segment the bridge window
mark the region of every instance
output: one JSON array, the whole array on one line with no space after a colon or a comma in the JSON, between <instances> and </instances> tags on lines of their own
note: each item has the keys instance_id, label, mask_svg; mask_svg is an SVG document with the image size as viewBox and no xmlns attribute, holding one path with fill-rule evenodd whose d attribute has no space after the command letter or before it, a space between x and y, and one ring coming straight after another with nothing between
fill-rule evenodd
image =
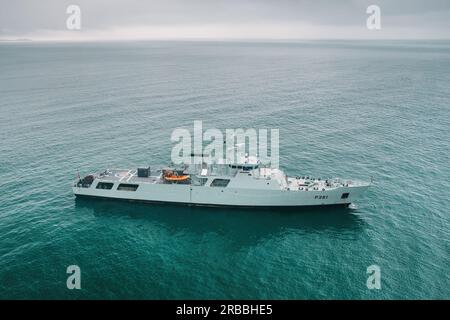
<instances>
[{"instance_id":1,"label":"bridge window","mask_svg":"<svg viewBox=\"0 0 450 320\"><path fill-rule=\"evenodd\" d=\"M119 184L118 188L117 189L117 190L126 191L136 191L139 186L138 184Z\"/></svg>"},{"instance_id":2,"label":"bridge window","mask_svg":"<svg viewBox=\"0 0 450 320\"><path fill-rule=\"evenodd\" d=\"M111 190L114 184L115 183L105 182L99 182L96 187L96 189L100 189Z\"/></svg>"},{"instance_id":3,"label":"bridge window","mask_svg":"<svg viewBox=\"0 0 450 320\"><path fill-rule=\"evenodd\" d=\"M230 180L228 179L215 179L211 182L210 186L213 187L225 187L229 184Z\"/></svg>"},{"instance_id":4,"label":"bridge window","mask_svg":"<svg viewBox=\"0 0 450 320\"><path fill-rule=\"evenodd\" d=\"M341 197L341 199L347 199L349 197L349 193L343 193Z\"/></svg>"}]
</instances>

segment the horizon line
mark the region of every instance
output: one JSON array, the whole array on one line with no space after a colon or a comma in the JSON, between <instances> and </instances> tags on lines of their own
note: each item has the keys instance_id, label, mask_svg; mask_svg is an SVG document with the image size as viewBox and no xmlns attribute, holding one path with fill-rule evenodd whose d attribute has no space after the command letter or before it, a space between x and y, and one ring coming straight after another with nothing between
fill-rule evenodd
<instances>
[{"instance_id":1,"label":"horizon line","mask_svg":"<svg viewBox=\"0 0 450 320\"><path fill-rule=\"evenodd\" d=\"M125 38L109 39L105 38L89 39L38 39L28 38L0 38L0 42L75 42L133 42L200 42L286 42L309 41L372 41L376 42L381 41L450 41L450 38L371 38L373 39L365 38L320 38L321 37L315 38L195 38L197 37L190 38L186 37L180 38L145 38L129 39Z\"/></svg>"}]
</instances>

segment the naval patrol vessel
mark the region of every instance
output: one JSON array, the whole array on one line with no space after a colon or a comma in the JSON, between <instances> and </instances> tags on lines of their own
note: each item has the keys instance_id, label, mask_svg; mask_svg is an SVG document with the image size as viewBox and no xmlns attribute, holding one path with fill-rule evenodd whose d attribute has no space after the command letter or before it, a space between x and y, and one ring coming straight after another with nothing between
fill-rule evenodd
<instances>
[{"instance_id":1,"label":"naval patrol vessel","mask_svg":"<svg viewBox=\"0 0 450 320\"><path fill-rule=\"evenodd\" d=\"M78 177L72 186L74 194L79 197L93 197L157 203L166 203L205 206L268 207L337 206L347 206L362 196L372 182L334 178L330 179L315 178L307 176L288 176L280 169L261 164L257 158L246 155L242 160L232 164L210 164L202 163L190 165L144 167L133 169L109 169L99 173Z\"/></svg>"}]
</instances>

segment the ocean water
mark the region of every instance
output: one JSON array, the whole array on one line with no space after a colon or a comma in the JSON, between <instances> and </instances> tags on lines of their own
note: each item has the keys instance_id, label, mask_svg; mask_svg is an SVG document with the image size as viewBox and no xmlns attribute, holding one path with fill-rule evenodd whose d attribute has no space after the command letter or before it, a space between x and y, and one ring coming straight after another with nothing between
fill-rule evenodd
<instances>
[{"instance_id":1,"label":"ocean water","mask_svg":"<svg viewBox=\"0 0 450 320\"><path fill-rule=\"evenodd\" d=\"M246 298L299 299L411 299L450 298L450 205L449 129L450 123L450 42L438 41L418 42L311 41L290 43L224 42L8 43L0 43L0 299L129 299ZM112 167L128 167L169 161L172 145L169 134L177 127L192 129L194 120L202 120L205 128L278 128L280 132L280 165L293 175L334 176L367 179L373 175L376 184L350 210L277 211L197 208L132 204L103 201L75 200L70 187L78 171L86 173ZM66 267L77 264L81 269L81 290L68 290ZM369 265L379 265L381 272L381 290L369 290L366 284Z\"/></svg>"}]
</instances>

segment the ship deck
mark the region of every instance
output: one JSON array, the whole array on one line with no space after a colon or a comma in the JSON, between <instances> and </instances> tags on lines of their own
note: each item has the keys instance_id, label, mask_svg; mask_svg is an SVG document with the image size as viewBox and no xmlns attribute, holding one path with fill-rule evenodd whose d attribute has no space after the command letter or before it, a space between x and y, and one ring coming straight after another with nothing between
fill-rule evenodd
<instances>
[{"instance_id":1,"label":"ship deck","mask_svg":"<svg viewBox=\"0 0 450 320\"><path fill-rule=\"evenodd\" d=\"M307 177L287 177L285 184L285 188L294 191L306 191L311 190L322 191L334 189L338 187L354 187L368 185L367 183L356 181L343 181L339 179L327 180L316 179ZM137 169L110 169L95 175L95 178L105 182L136 183L141 183L162 184L167 183L162 177L162 168L159 168L152 171L150 177L137 177ZM256 179L272 179L277 177L268 176L259 174L253 177ZM209 173L207 177L212 176L216 176L216 174Z\"/></svg>"},{"instance_id":2,"label":"ship deck","mask_svg":"<svg viewBox=\"0 0 450 320\"><path fill-rule=\"evenodd\" d=\"M138 177L136 169L127 170L129 169L112 169L95 176L99 179L103 181L119 182L126 183L144 182L149 183L163 183L163 180L161 178L161 171L156 171L155 175L152 175L148 177Z\"/></svg>"}]
</instances>

